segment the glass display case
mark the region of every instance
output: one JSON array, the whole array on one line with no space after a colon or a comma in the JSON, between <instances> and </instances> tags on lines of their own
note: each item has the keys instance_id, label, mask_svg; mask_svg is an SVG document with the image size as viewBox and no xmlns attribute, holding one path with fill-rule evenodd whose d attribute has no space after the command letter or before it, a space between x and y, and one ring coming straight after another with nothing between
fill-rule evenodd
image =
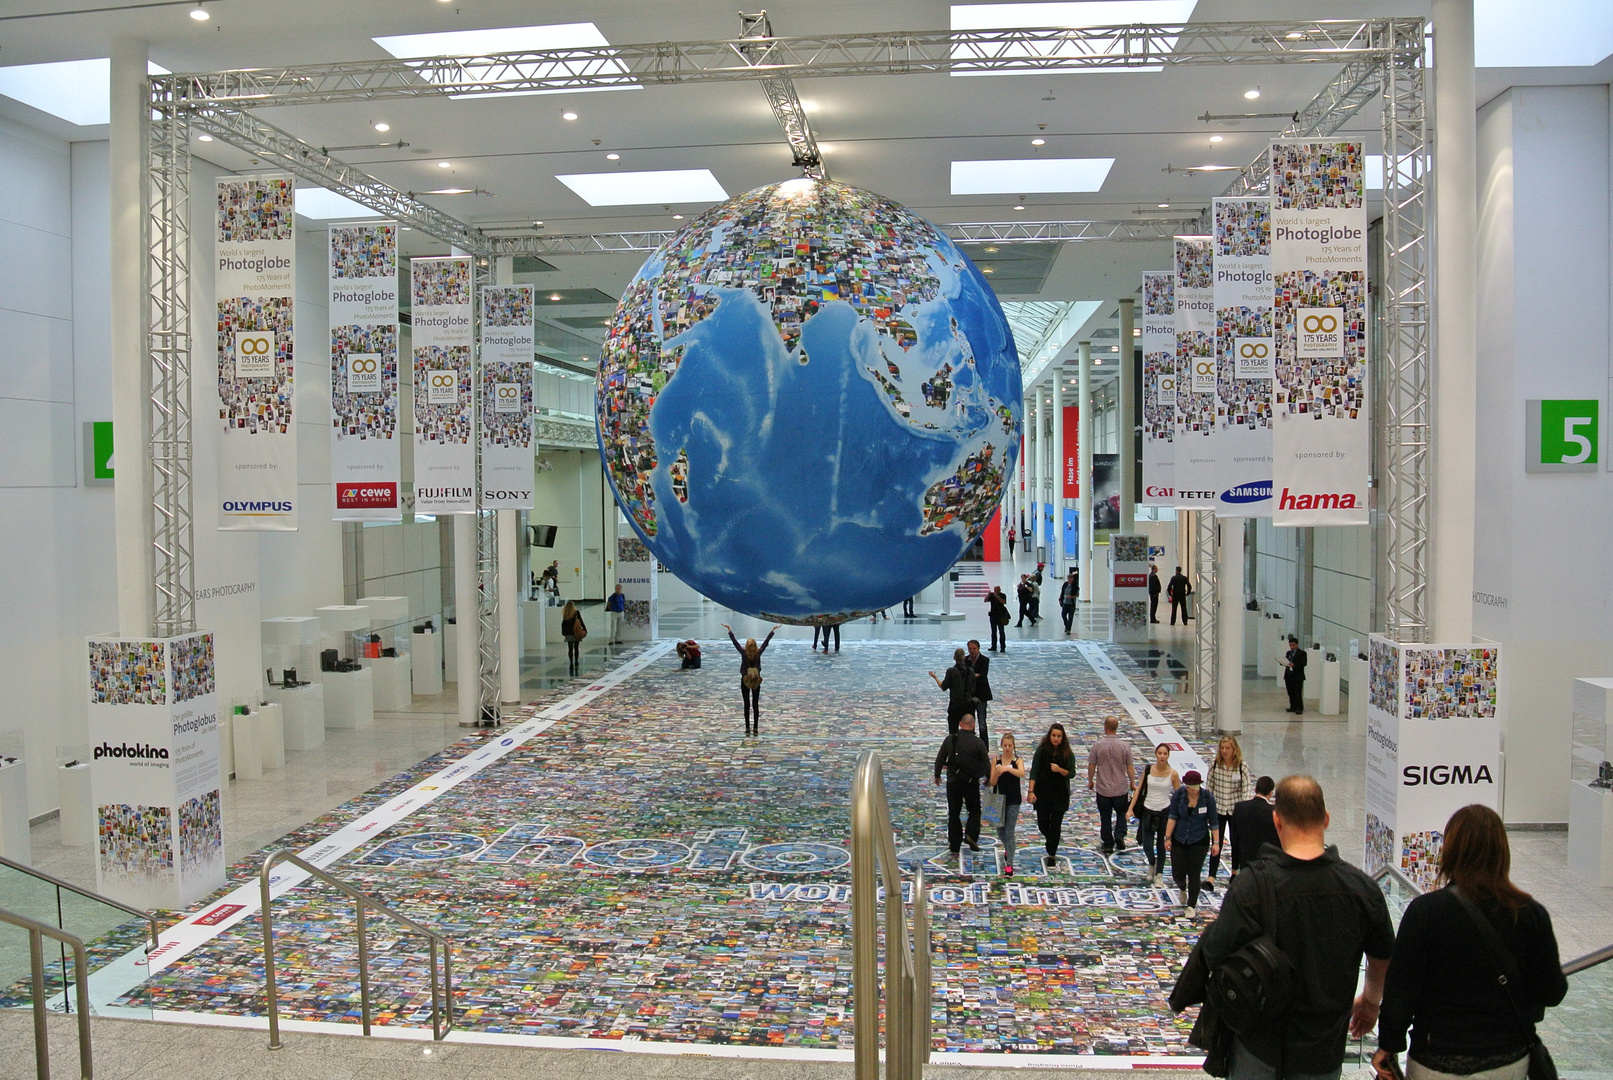
<instances>
[{"instance_id":1,"label":"glass display case","mask_svg":"<svg viewBox=\"0 0 1613 1080\"><path fill-rule=\"evenodd\" d=\"M1581 678L1574 680L1571 779L1575 782L1606 791L1613 790L1613 748L1609 744L1609 712L1613 705L1613 679L1597 679Z\"/></svg>"}]
</instances>

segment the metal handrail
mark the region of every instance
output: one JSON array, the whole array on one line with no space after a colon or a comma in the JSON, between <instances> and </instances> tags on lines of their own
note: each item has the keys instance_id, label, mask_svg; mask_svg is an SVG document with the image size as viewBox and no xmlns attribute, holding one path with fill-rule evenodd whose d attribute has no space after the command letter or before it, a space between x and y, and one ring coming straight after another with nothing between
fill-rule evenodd
<instances>
[{"instance_id":1,"label":"metal handrail","mask_svg":"<svg viewBox=\"0 0 1613 1080\"><path fill-rule=\"evenodd\" d=\"M260 874L261 918L264 947L265 980L271 1049L281 1049L271 904L271 869L282 863L290 863L355 900L356 904L362 1029L365 1036L371 1035L371 1019L366 908L372 908L427 938L429 948L432 1007L432 1029L434 1041L442 1041L451 1029L453 1021L453 989L451 969L451 942L445 937L377 901L371 897L285 849L278 849L266 858ZM442 950L442 985L440 993L437 973L439 944ZM444 1020L439 1027L439 1013Z\"/></svg>"},{"instance_id":2,"label":"metal handrail","mask_svg":"<svg viewBox=\"0 0 1613 1080\"><path fill-rule=\"evenodd\" d=\"M74 953L76 994L78 1005L77 1021L81 1080L93 1080L93 1069L89 1013L89 974L87 957L84 941L61 928L0 908L0 921L28 930L30 942L31 983L34 1015L36 1071L38 1080L50 1080L46 996L45 992L43 938L49 937L71 947Z\"/></svg>"},{"instance_id":3,"label":"metal handrail","mask_svg":"<svg viewBox=\"0 0 1613 1080\"><path fill-rule=\"evenodd\" d=\"M152 914L90 890L83 888L49 874L0 856L0 866L16 870L57 887L66 889L76 894L123 911L147 922L150 930L150 943L145 950L149 953L159 947L159 935L157 919Z\"/></svg>"},{"instance_id":4,"label":"metal handrail","mask_svg":"<svg viewBox=\"0 0 1613 1080\"><path fill-rule=\"evenodd\" d=\"M1392 878L1403 887L1409 890L1416 896L1423 895L1427 890L1412 881L1392 865L1386 865L1371 877L1374 883L1380 883L1385 878Z\"/></svg>"},{"instance_id":5,"label":"metal handrail","mask_svg":"<svg viewBox=\"0 0 1613 1080\"><path fill-rule=\"evenodd\" d=\"M913 937L909 937L900 866L897 857L880 759L875 751L864 751L859 758L852 789L852 904L855 1080L879 1080L880 998L878 937L879 879L884 881L885 964L886 1080L919 1080L930 1053L932 988L928 899L921 864L914 872L912 902Z\"/></svg>"}]
</instances>

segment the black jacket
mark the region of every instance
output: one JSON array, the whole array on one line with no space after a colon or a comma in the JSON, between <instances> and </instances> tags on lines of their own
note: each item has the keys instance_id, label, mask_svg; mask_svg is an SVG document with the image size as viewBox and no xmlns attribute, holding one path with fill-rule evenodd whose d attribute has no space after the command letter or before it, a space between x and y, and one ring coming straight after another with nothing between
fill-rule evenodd
<instances>
[{"instance_id":1,"label":"black jacket","mask_svg":"<svg viewBox=\"0 0 1613 1080\"><path fill-rule=\"evenodd\" d=\"M1285 658L1291 666L1284 670L1285 679L1291 679L1303 682L1306 676L1306 668L1308 661L1308 651L1297 646L1286 651Z\"/></svg>"},{"instance_id":2,"label":"black jacket","mask_svg":"<svg viewBox=\"0 0 1613 1080\"><path fill-rule=\"evenodd\" d=\"M939 780L944 769L950 782L968 781L972 780L976 782L990 775L990 758L985 744L974 732L960 730L946 737L936 756L934 767L934 777ZM957 760L953 763L954 750Z\"/></svg>"},{"instance_id":3,"label":"black jacket","mask_svg":"<svg viewBox=\"0 0 1613 1080\"><path fill-rule=\"evenodd\" d=\"M1182 601L1189 594L1191 589L1189 580L1185 575L1178 573L1171 578L1167 587L1167 597L1174 601Z\"/></svg>"},{"instance_id":4,"label":"black jacket","mask_svg":"<svg viewBox=\"0 0 1613 1080\"><path fill-rule=\"evenodd\" d=\"M1264 798L1258 796L1234 804L1230 817L1231 837L1231 865L1234 872L1261 857L1262 847L1268 844L1280 850L1281 845L1274 825L1272 805Z\"/></svg>"},{"instance_id":5,"label":"black jacket","mask_svg":"<svg viewBox=\"0 0 1613 1080\"><path fill-rule=\"evenodd\" d=\"M1162 590L1162 585L1156 571L1151 571L1148 578L1148 592L1150 596L1158 596Z\"/></svg>"},{"instance_id":6,"label":"black jacket","mask_svg":"<svg viewBox=\"0 0 1613 1080\"><path fill-rule=\"evenodd\" d=\"M974 695L977 701L988 701L993 700L993 695L989 680L990 658L982 652L972 660L972 668L974 676ZM966 657L965 664L971 662Z\"/></svg>"},{"instance_id":7,"label":"black jacket","mask_svg":"<svg viewBox=\"0 0 1613 1080\"><path fill-rule=\"evenodd\" d=\"M941 688L949 693L948 712L955 716L972 710L976 699L974 688L975 679L973 671L965 660L948 668L941 680Z\"/></svg>"}]
</instances>

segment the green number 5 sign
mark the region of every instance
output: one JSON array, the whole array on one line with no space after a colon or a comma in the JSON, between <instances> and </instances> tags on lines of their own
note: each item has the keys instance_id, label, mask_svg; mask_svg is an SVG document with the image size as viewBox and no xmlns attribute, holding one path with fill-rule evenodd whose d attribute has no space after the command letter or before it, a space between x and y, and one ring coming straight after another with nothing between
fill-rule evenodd
<instances>
[{"instance_id":1,"label":"green number 5 sign","mask_svg":"<svg viewBox=\"0 0 1613 1080\"><path fill-rule=\"evenodd\" d=\"M1599 467L1599 427L1600 401L1593 399L1547 399L1526 401L1527 425L1524 469L1529 472L1596 472Z\"/></svg>"}]
</instances>

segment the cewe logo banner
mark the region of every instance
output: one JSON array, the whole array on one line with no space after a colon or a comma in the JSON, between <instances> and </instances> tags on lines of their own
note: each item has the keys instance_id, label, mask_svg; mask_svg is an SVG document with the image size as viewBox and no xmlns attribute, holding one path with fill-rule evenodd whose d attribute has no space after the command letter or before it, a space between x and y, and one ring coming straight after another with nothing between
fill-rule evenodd
<instances>
[{"instance_id":1,"label":"cewe logo banner","mask_svg":"<svg viewBox=\"0 0 1613 1080\"><path fill-rule=\"evenodd\" d=\"M398 435L400 390L397 239L399 227L392 221L332 227L328 230L327 269L329 277L330 386L332 419L331 476L335 491L334 519L345 521L401 521L402 509L398 496L402 481L401 447Z\"/></svg>"},{"instance_id":2,"label":"cewe logo banner","mask_svg":"<svg viewBox=\"0 0 1613 1080\"><path fill-rule=\"evenodd\" d=\"M457 256L442 258L418 258L410 260L414 383L414 420L415 510L435 514L475 512L475 418L470 393L461 394L461 389L475 387L473 316L473 265L470 257Z\"/></svg>"},{"instance_id":3,"label":"cewe logo banner","mask_svg":"<svg viewBox=\"0 0 1613 1080\"><path fill-rule=\"evenodd\" d=\"M480 506L485 509L532 509L535 478L534 415L534 287L529 285L487 286L481 290L480 313L481 388L477 395L477 424L481 447Z\"/></svg>"},{"instance_id":4,"label":"cewe logo banner","mask_svg":"<svg viewBox=\"0 0 1613 1080\"><path fill-rule=\"evenodd\" d=\"M398 484L391 482L337 484L337 509L392 509L398 507Z\"/></svg>"}]
</instances>

